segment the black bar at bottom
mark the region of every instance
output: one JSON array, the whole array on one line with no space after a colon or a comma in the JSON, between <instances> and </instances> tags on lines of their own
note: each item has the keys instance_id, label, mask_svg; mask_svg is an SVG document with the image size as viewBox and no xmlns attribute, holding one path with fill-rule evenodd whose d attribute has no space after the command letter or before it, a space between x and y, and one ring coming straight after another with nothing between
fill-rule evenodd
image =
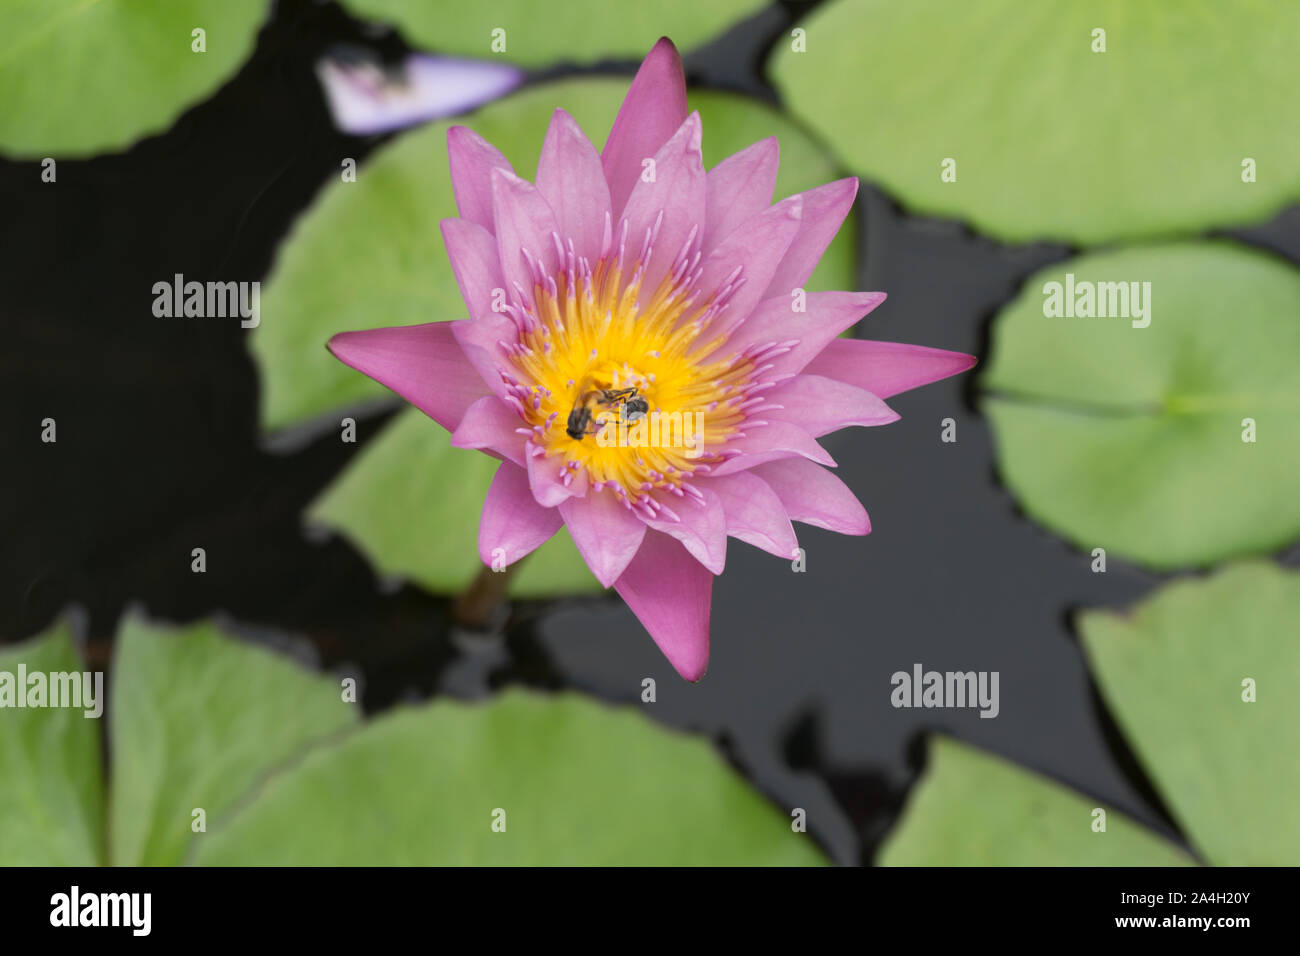
<instances>
[{"instance_id":1,"label":"black bar at bottom","mask_svg":"<svg viewBox=\"0 0 1300 956\"><path fill-rule=\"evenodd\" d=\"M1258 930L1282 932L1295 912L1296 869L882 869L799 872L728 872L554 869L542 874L520 870L440 869L177 869L0 869L0 905L7 942L76 935L82 943L96 939L239 942L285 939L296 944L318 940L331 946L395 935L437 938L441 921L496 936L502 928L519 927L523 932L568 933L587 938L614 919L636 940L662 933L674 936L694 925L731 935L753 928L768 933L775 921L796 933L817 933L836 921L853 926L865 942L887 928L931 942L949 938L987 941L1106 937L1181 941L1197 936L1227 943Z\"/></svg>"}]
</instances>

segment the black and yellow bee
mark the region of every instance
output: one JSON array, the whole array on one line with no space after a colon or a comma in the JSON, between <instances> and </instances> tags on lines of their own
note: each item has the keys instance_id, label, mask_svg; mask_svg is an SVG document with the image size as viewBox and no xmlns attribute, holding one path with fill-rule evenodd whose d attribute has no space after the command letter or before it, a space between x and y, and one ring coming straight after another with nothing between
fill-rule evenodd
<instances>
[{"instance_id":1,"label":"black and yellow bee","mask_svg":"<svg viewBox=\"0 0 1300 956\"><path fill-rule=\"evenodd\" d=\"M583 392L578 402L572 409L567 418L566 433L575 440L581 440L586 434L593 434L600 429L594 419L600 410L619 406L624 420L629 423L637 421L649 412L648 403L635 386L617 389L596 389Z\"/></svg>"}]
</instances>

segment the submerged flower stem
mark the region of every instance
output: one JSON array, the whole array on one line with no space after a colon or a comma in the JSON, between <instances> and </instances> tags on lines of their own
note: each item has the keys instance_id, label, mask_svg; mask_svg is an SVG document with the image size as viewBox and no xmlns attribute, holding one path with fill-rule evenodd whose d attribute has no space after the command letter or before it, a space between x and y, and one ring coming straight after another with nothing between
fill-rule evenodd
<instances>
[{"instance_id":1,"label":"submerged flower stem","mask_svg":"<svg viewBox=\"0 0 1300 956\"><path fill-rule=\"evenodd\" d=\"M453 602L452 615L453 622L459 626L471 630L483 630L489 627L499 607L505 604L509 583L524 561L520 559L501 571L495 571L487 566L483 566L473 581Z\"/></svg>"}]
</instances>

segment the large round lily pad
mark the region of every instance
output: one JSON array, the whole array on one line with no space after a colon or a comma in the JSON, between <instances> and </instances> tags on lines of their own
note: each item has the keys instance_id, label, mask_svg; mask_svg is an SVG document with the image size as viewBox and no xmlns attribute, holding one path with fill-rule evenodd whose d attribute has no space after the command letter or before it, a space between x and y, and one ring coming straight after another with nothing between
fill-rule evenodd
<instances>
[{"instance_id":1,"label":"large round lily pad","mask_svg":"<svg viewBox=\"0 0 1300 956\"><path fill-rule=\"evenodd\" d=\"M556 61L589 62L610 57L641 58L663 34L670 35L683 50L707 41L733 24L763 9L767 0L713 0L705 5L691 0L658 0L654 4L626 3L613 6L606 0L567 0L540 8L534 0L490 0L460 4L452 8L435 0L343 0L356 16L398 26L409 43L437 52L508 59L522 64L541 65Z\"/></svg>"},{"instance_id":2,"label":"large round lily pad","mask_svg":"<svg viewBox=\"0 0 1300 956\"><path fill-rule=\"evenodd\" d=\"M792 110L812 122L851 168L882 185L915 211L964 219L985 232L1013 241L1046 238L1091 243L1259 221L1300 197L1300 122L1296 121L1295 92L1300 86L1300 5L1288 3L1210 3L1181 0L1035 0L831 0L801 23L807 52L794 52L795 38L783 40L773 66L774 78ZM945 181L943 162L955 160L955 181ZM1252 160L1253 182L1243 182L1244 160Z\"/></svg>"},{"instance_id":3,"label":"large round lily pad","mask_svg":"<svg viewBox=\"0 0 1300 956\"><path fill-rule=\"evenodd\" d=\"M0 152L26 158L80 156L123 148L144 135L163 130L185 109L211 94L250 55L259 26L269 10L266 0L8 0L0 6L0 89L4 92L0 115ZM194 30L202 30L202 53Z\"/></svg>"},{"instance_id":4,"label":"large round lily pad","mask_svg":"<svg viewBox=\"0 0 1300 956\"><path fill-rule=\"evenodd\" d=\"M360 704L339 679L307 671L278 655L225 636L209 622L178 629L130 620L123 625L112 672L111 700L109 753L101 754L99 724L79 707L5 707L0 720L0 865L173 865L179 863L313 865L445 864L818 865L828 862L810 837L736 773L704 738L665 729L633 708L607 706L570 692L555 696L512 691L477 704L444 701L394 712L358 726ZM44 637L0 652L0 673L69 673L83 670L66 630L58 627ZM106 801L99 777L103 765L112 784Z\"/></svg>"},{"instance_id":5,"label":"large round lily pad","mask_svg":"<svg viewBox=\"0 0 1300 956\"><path fill-rule=\"evenodd\" d=\"M256 801L205 840L196 862L213 865L814 865L826 862L812 841L732 771L705 741L661 728L631 709L609 707L572 694L549 697L513 691L482 705L444 702L383 717L335 746L317 749L293 769L269 781Z\"/></svg>"},{"instance_id":6,"label":"large round lily pad","mask_svg":"<svg viewBox=\"0 0 1300 956\"><path fill-rule=\"evenodd\" d=\"M1300 466L1300 272L1267 255L1224 242L1169 245L1087 256L1040 272L994 321L991 358L981 383L995 432L1001 476L1029 515L1088 551L1097 547L1160 568L1199 565L1278 548L1300 536L1300 496L1294 493ZM1044 315L1059 282L1063 293L1071 282L1079 306L1083 288L1114 282L1124 287L1101 293L1109 311L1136 282L1149 318Z\"/></svg>"}]
</instances>

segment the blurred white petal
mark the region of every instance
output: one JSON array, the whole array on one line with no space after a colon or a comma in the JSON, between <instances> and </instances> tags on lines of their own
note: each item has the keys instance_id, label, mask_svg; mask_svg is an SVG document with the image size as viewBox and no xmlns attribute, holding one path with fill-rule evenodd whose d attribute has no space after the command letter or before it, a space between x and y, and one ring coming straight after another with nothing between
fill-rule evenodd
<instances>
[{"instance_id":1,"label":"blurred white petal","mask_svg":"<svg viewBox=\"0 0 1300 956\"><path fill-rule=\"evenodd\" d=\"M317 62L317 74L322 84L335 126L344 133L366 135L393 130L464 112L507 93L522 83L525 74L516 67L492 62L413 54L396 67L387 67L363 57L349 56L328 56Z\"/></svg>"}]
</instances>

